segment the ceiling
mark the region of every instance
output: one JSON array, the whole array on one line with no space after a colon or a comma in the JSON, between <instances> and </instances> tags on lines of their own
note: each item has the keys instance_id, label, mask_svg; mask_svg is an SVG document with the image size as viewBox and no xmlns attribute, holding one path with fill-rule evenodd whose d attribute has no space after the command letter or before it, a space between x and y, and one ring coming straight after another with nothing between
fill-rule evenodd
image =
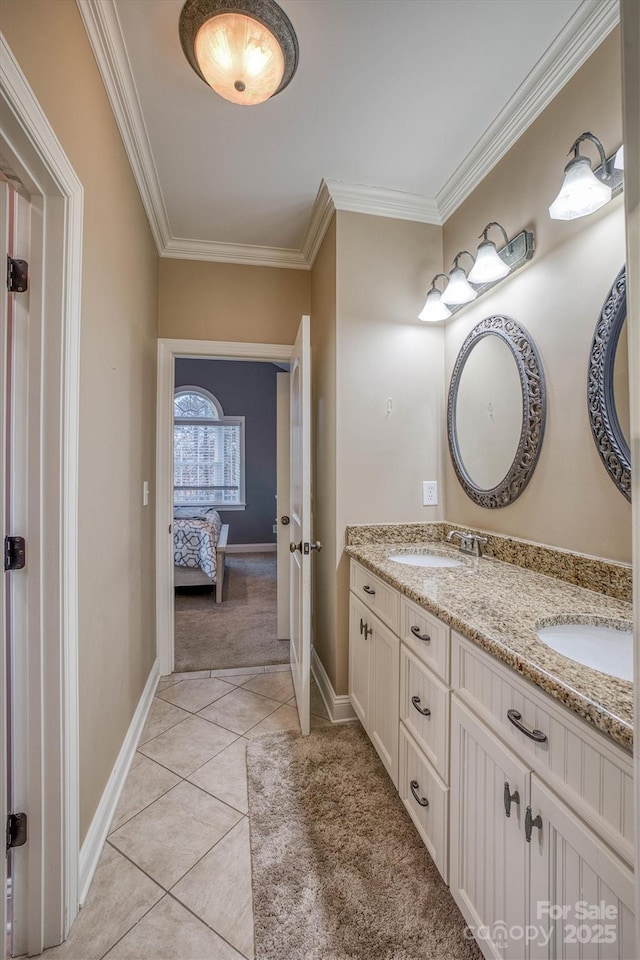
<instances>
[{"instance_id":1,"label":"ceiling","mask_svg":"<svg viewBox=\"0 0 640 960\"><path fill-rule=\"evenodd\" d=\"M273 265L309 266L310 224L319 187L324 179L337 207L368 210L430 222L443 222L615 24L617 5L609 0L279 0L296 29L300 51L299 70L285 91L258 107L239 107L224 101L202 82L188 65L178 41L178 20L183 0L80 0L80 8L119 123L162 254L250 262L282 261Z\"/></svg>"}]
</instances>

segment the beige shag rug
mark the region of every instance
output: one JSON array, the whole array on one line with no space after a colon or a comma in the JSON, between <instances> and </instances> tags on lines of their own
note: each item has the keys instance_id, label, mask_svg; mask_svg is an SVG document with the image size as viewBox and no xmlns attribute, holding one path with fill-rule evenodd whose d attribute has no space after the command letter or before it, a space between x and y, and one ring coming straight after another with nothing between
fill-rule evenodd
<instances>
[{"instance_id":1,"label":"beige shag rug","mask_svg":"<svg viewBox=\"0 0 640 960\"><path fill-rule=\"evenodd\" d=\"M477 960L482 957L475 943L464 939L464 920L421 841L379 759L359 723L319 729L306 738L292 733L252 740L247 751L255 927L255 960Z\"/></svg>"},{"instance_id":2,"label":"beige shag rug","mask_svg":"<svg viewBox=\"0 0 640 960\"><path fill-rule=\"evenodd\" d=\"M196 592L178 591L175 597L175 672L184 671L256 666L289 662L289 642L279 640L277 634L277 574L275 553L227 554L223 603L216 603L215 591Z\"/></svg>"}]
</instances>

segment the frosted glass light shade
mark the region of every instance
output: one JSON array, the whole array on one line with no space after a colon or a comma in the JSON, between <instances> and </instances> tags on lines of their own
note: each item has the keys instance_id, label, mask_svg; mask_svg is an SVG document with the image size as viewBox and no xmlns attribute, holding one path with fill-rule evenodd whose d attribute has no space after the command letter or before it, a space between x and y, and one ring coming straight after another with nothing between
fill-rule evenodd
<instances>
[{"instance_id":1,"label":"frosted glass light shade","mask_svg":"<svg viewBox=\"0 0 640 960\"><path fill-rule=\"evenodd\" d=\"M243 14L228 13L215 16L204 22L196 34L194 46L194 54L201 72L208 84L225 99L236 104L253 105L266 101L278 90L283 78L285 67L283 51L276 37L260 22Z\"/></svg>"},{"instance_id":2,"label":"frosted glass light shade","mask_svg":"<svg viewBox=\"0 0 640 960\"><path fill-rule=\"evenodd\" d=\"M418 318L422 321L427 322L438 322L446 319L451 316L451 312L443 302L440 291L434 288L429 291L427 295L425 304Z\"/></svg>"},{"instance_id":3,"label":"frosted glass light shade","mask_svg":"<svg viewBox=\"0 0 640 960\"><path fill-rule=\"evenodd\" d=\"M495 243L486 239L478 248L476 256L476 261L469 274L468 278L471 283L482 284L496 281L503 278L510 272L510 268L498 254Z\"/></svg>"},{"instance_id":4,"label":"frosted glass light shade","mask_svg":"<svg viewBox=\"0 0 640 960\"><path fill-rule=\"evenodd\" d=\"M549 208L550 218L560 220L572 220L593 213L608 202L611 198L611 188L596 178L591 168L589 157L578 156L571 160L565 169L565 176L560 192Z\"/></svg>"},{"instance_id":5,"label":"frosted glass light shade","mask_svg":"<svg viewBox=\"0 0 640 960\"><path fill-rule=\"evenodd\" d=\"M467 303L472 301L476 298L477 292L470 286L464 271L461 267L455 267L450 274L449 282L441 296L442 301L448 305L458 305Z\"/></svg>"}]
</instances>

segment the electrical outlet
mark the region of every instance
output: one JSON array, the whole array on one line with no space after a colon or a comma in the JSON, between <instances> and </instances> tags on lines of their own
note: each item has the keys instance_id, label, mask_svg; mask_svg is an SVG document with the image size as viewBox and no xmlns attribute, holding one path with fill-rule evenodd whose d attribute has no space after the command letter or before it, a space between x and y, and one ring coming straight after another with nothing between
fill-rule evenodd
<instances>
[{"instance_id":1,"label":"electrical outlet","mask_svg":"<svg viewBox=\"0 0 640 960\"><path fill-rule=\"evenodd\" d=\"M434 506L438 504L438 488L437 481L423 481L422 488L423 486L423 506Z\"/></svg>"}]
</instances>

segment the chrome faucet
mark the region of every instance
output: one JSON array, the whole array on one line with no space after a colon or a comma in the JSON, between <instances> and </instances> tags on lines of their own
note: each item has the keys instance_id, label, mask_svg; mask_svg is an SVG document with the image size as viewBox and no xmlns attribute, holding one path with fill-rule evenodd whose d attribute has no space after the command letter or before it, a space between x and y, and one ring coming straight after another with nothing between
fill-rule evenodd
<instances>
[{"instance_id":1,"label":"chrome faucet","mask_svg":"<svg viewBox=\"0 0 640 960\"><path fill-rule=\"evenodd\" d=\"M446 542L451 542L454 537L460 540L459 548L462 553L477 557L482 557L482 544L488 543L488 538L476 535L470 532L464 532L456 530L451 530L446 537Z\"/></svg>"}]
</instances>

